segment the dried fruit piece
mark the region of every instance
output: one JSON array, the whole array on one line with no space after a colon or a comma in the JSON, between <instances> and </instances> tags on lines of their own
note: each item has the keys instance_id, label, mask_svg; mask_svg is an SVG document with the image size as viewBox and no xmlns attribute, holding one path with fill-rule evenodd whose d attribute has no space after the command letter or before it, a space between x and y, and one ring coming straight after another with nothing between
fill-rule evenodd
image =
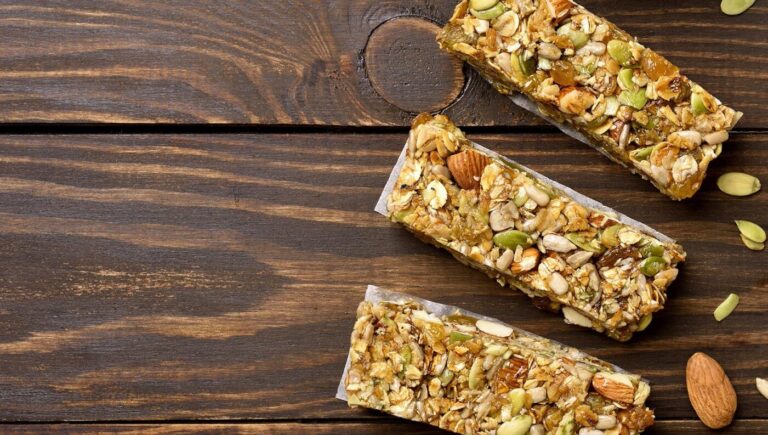
<instances>
[{"instance_id":1,"label":"dried fruit piece","mask_svg":"<svg viewBox=\"0 0 768 435\"><path fill-rule=\"evenodd\" d=\"M730 172L720 176L717 181L718 188L725 193L732 196L748 196L758 192L761 188L760 180L752 175L741 172Z\"/></svg>"},{"instance_id":2,"label":"dried fruit piece","mask_svg":"<svg viewBox=\"0 0 768 435\"><path fill-rule=\"evenodd\" d=\"M739 303L739 296L733 293L731 293L716 309L714 312L714 317L718 322L723 320L730 315Z\"/></svg>"},{"instance_id":3,"label":"dried fruit piece","mask_svg":"<svg viewBox=\"0 0 768 435\"><path fill-rule=\"evenodd\" d=\"M598 372L592 379L592 384L597 392L608 399L624 403L632 403L634 398L635 389L629 377L621 373Z\"/></svg>"},{"instance_id":4,"label":"dried fruit piece","mask_svg":"<svg viewBox=\"0 0 768 435\"><path fill-rule=\"evenodd\" d=\"M686 382L689 399L697 415L704 424L713 429L718 429L730 425L737 407L737 397L734 389L727 375L717 361L702 352L697 352L689 358L686 369Z\"/></svg>"},{"instance_id":5,"label":"dried fruit piece","mask_svg":"<svg viewBox=\"0 0 768 435\"><path fill-rule=\"evenodd\" d=\"M742 234L740 234L741 239L743 243L748 249L756 251L761 251L765 248L765 244L763 243L754 242Z\"/></svg>"},{"instance_id":6,"label":"dried fruit piece","mask_svg":"<svg viewBox=\"0 0 768 435\"><path fill-rule=\"evenodd\" d=\"M480 178L485 167L490 163L490 159L484 155L472 150L466 150L459 153L448 156L447 163L450 172L459 186L464 189L476 189L480 188Z\"/></svg>"},{"instance_id":7,"label":"dried fruit piece","mask_svg":"<svg viewBox=\"0 0 768 435\"><path fill-rule=\"evenodd\" d=\"M744 12L748 9L754 4L755 0L721 0L721 11L727 15L732 15L730 16L738 15Z\"/></svg>"},{"instance_id":8,"label":"dried fruit piece","mask_svg":"<svg viewBox=\"0 0 768 435\"><path fill-rule=\"evenodd\" d=\"M741 234L750 240L756 243L764 243L766 240L766 235L765 230L758 225L752 222L744 220L736 220L735 222Z\"/></svg>"},{"instance_id":9,"label":"dried fruit piece","mask_svg":"<svg viewBox=\"0 0 768 435\"><path fill-rule=\"evenodd\" d=\"M760 378L756 378L756 385L759 392L767 399L768 399L768 380Z\"/></svg>"}]
</instances>

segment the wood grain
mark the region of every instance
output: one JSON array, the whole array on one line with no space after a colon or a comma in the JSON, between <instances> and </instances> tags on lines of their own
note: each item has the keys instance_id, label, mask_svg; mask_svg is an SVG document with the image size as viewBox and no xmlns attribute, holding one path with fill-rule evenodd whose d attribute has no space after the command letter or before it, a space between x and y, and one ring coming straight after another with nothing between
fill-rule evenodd
<instances>
[{"instance_id":1,"label":"wood grain","mask_svg":"<svg viewBox=\"0 0 768 435\"><path fill-rule=\"evenodd\" d=\"M406 137L400 134L125 135L0 136L0 341L0 421L67 421L193 419L380 419L380 414L350 409L333 397L343 365L355 308L369 282L491 315L612 361L653 381L651 402L659 419L695 419L683 386L685 362L694 351L705 351L720 361L739 393L738 419L767 419L765 401L754 388L754 377L764 375L768 349L768 324L763 320L768 288L766 252L750 252L741 245L732 219L743 218L766 224L767 193L739 199L727 197L715 189L716 176L729 170L743 170L768 180L768 142L763 134L736 134L695 200L678 204L661 196L645 182L561 134L469 136L679 239L690 255L667 306L646 332L627 345L563 323L558 317L536 310L523 295L507 290L383 220L371 210ZM735 313L721 324L713 321L712 310L730 292L739 293L742 301ZM378 426L359 426L362 433L381 431ZM289 432L279 424L270 431Z\"/></svg>"},{"instance_id":2,"label":"wood grain","mask_svg":"<svg viewBox=\"0 0 768 435\"><path fill-rule=\"evenodd\" d=\"M370 0L255 2L229 0L214 3L199 1L74 1L63 3L50 0L37 2L5 1L0 6L0 34L4 35L0 52L0 123L187 123L376 126L409 124L413 112L443 107L455 92L456 76L422 78L431 73L423 65L443 63L430 33L417 26L402 26L391 46L400 44L412 53L425 53L421 62L401 62L400 77L380 81L378 94L366 72L364 50L374 29L391 20L408 15L442 24L449 17L456 0ZM722 100L747 113L739 126L743 129L767 128L768 110L763 102L768 86L765 64L768 59L768 8L759 4L738 17L725 17L714 2L650 0L618 4L610 0L584 0L584 5L612 20L683 67L684 71ZM466 82L458 99L443 110L461 125L539 126L543 121L520 110L467 69ZM436 86L433 79L447 81Z\"/></svg>"},{"instance_id":3,"label":"wood grain","mask_svg":"<svg viewBox=\"0 0 768 435\"><path fill-rule=\"evenodd\" d=\"M252 423L223 423L139 424L60 424L11 425L0 426L4 433L21 435L42 433L97 434L111 433L128 435L139 434L165 435L170 434L253 434L290 435L298 433L309 433L321 435L330 434L389 434L394 433L410 435L421 434L443 434L447 433L422 424L386 420L386 421L350 422L336 422L332 423L314 422L294 423L296 422ZM700 422L678 420L657 422L652 429L645 433L656 435L668 434L673 435L700 434L707 430ZM756 434L768 426L768 420L746 420L735 422L732 426L717 432L725 434Z\"/></svg>"}]
</instances>

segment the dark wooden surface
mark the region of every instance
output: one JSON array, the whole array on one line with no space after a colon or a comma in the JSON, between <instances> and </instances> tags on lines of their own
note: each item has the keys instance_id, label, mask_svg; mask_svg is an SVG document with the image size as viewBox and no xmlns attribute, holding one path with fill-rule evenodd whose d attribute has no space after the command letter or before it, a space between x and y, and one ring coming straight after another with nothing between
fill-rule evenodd
<instances>
[{"instance_id":1,"label":"dark wooden surface","mask_svg":"<svg viewBox=\"0 0 768 435\"><path fill-rule=\"evenodd\" d=\"M750 172L768 183L768 117L763 100L768 88L768 7L759 4L740 17L724 17L713 2L648 0L641 2L584 1L585 5L605 15L680 64L696 80L747 114L695 200L680 203L669 201L648 184L515 107L471 72L435 50L432 32L450 14L454 0L309 1L215 2L52 1L0 3L0 358L0 432L145 433L436 433L430 428L347 407L333 397L342 370L355 310L367 284L377 284L491 315L614 362L651 380L658 423L652 433L691 434L704 432L687 400L684 383L685 360L696 351L705 351L723 363L739 395L738 421L725 433L768 433L768 402L754 389L755 376L768 377L768 254L743 248L732 219L749 219L768 226L768 192L747 198L728 198L714 186L718 174L735 170ZM503 288L387 222L371 210L405 139L413 110L438 109L468 128L470 137L678 239L690 252L667 306L646 332L622 345L534 309L524 296ZM737 311L721 324L714 321L712 311L730 291L743 298Z\"/></svg>"},{"instance_id":2,"label":"dark wooden surface","mask_svg":"<svg viewBox=\"0 0 768 435\"><path fill-rule=\"evenodd\" d=\"M450 61L439 61L433 35L423 26L398 24L407 16L443 24L450 15L457 0L392 0L193 1L4 1L0 4L0 65L0 119L11 122L222 123L361 126L408 125L414 111L443 108L461 125L542 125L539 120L515 107L468 70L463 84L456 81ZM747 113L740 128L767 128L768 112L764 99L768 89L768 61L768 6L758 3L748 13L737 17L725 17L714 3L700 0L645 0L641 1L587 0L582 4L607 17L665 55L722 100ZM365 57L370 34L380 27L390 41L373 44L392 48L393 59L419 54L436 59L432 62L402 62L397 69L377 62L389 62L387 56ZM368 75L370 69L386 71L394 76ZM461 86L461 95L453 100L455 86ZM427 92L438 97L425 99Z\"/></svg>"}]
</instances>

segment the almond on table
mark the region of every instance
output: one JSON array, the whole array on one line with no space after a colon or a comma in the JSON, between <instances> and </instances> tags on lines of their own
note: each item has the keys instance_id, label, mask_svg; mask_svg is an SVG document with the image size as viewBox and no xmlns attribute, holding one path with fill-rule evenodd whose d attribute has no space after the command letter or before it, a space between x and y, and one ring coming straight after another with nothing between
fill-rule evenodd
<instances>
[{"instance_id":1,"label":"almond on table","mask_svg":"<svg viewBox=\"0 0 768 435\"><path fill-rule=\"evenodd\" d=\"M558 125L574 129L599 151L649 180L663 193L678 201L693 196L701 186L710 162L718 157L732 129L743 114L728 107L682 73L679 68L607 20L568 0L530 0L466 1L460 2L438 38L440 46L471 64L500 92L506 94L520 92L530 99L544 117Z\"/></svg>"},{"instance_id":2,"label":"almond on table","mask_svg":"<svg viewBox=\"0 0 768 435\"><path fill-rule=\"evenodd\" d=\"M357 318L352 334L348 363L339 388L339 398L346 400L351 407L360 406L380 410L408 420L423 422L460 434L533 435L556 434L637 434L654 423L654 414L645 404L651 390L649 384L637 375L627 373L610 364L571 348L491 319L451 307L397 293L370 288L366 298L358 307ZM370 297L372 291L379 292L380 297Z\"/></svg>"},{"instance_id":3,"label":"almond on table","mask_svg":"<svg viewBox=\"0 0 768 435\"><path fill-rule=\"evenodd\" d=\"M385 190L377 210L399 223L425 241L447 250L462 262L483 271L503 285L518 288L534 300L538 307L550 310L562 310L566 322L594 329L620 341L629 340L633 333L648 326L653 313L663 308L667 297L667 288L678 275L677 265L685 259L683 248L667 237L600 204L467 140L461 131L447 117L422 114L415 118L403 156L393 172L389 192Z\"/></svg>"}]
</instances>

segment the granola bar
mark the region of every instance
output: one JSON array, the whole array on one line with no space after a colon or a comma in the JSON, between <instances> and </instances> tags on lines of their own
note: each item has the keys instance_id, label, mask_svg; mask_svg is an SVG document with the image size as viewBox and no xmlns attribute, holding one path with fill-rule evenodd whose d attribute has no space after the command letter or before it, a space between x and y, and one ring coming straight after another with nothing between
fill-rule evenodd
<instances>
[{"instance_id":1,"label":"granola bar","mask_svg":"<svg viewBox=\"0 0 768 435\"><path fill-rule=\"evenodd\" d=\"M730 131L743 114L726 106L680 72L679 68L610 22L567 0L463 0L456 8L452 17L438 37L439 46L470 63L501 93L521 92L535 103L543 116L558 125L572 127L600 152L649 180L663 193L676 200L692 197L701 186L709 163L719 155Z\"/></svg>"},{"instance_id":2,"label":"granola bar","mask_svg":"<svg viewBox=\"0 0 768 435\"><path fill-rule=\"evenodd\" d=\"M670 239L637 222L617 214L601 204L548 180L534 172L468 141L460 130L446 116L421 114L413 122L399 174L386 200L386 214L392 221L400 223L425 241L447 250L462 262L485 272L503 285L516 287L532 298L538 307L556 311L562 308L566 322L594 329L620 341L629 340L634 332L645 328L651 319L652 313L662 309L666 300L666 289L678 274L677 264L685 259L684 250Z\"/></svg>"},{"instance_id":3,"label":"granola bar","mask_svg":"<svg viewBox=\"0 0 768 435\"><path fill-rule=\"evenodd\" d=\"M378 410L413 421L423 422L461 434L532 435L554 434L627 435L640 433L654 422L654 412L644 405L651 388L640 376L628 374L610 364L563 345L509 326L494 319L483 318L451 307L441 306L445 315L432 312L424 305L435 306L433 302L416 300L404 294L394 300L361 302L352 334L348 365L340 387L341 398L345 398L352 407L360 406Z\"/></svg>"}]
</instances>

